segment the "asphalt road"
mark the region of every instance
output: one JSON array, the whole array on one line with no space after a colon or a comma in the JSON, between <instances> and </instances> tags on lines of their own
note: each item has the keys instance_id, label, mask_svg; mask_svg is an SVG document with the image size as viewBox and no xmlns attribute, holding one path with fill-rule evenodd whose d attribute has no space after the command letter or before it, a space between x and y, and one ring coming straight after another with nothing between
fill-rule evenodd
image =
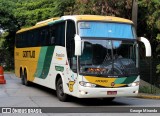
<instances>
[{"instance_id":1,"label":"asphalt road","mask_svg":"<svg viewBox=\"0 0 160 116\"><path fill-rule=\"evenodd\" d=\"M103 107L148 107L160 107L160 100L148 99L144 99L133 97L121 97L114 99L115 100L109 103L102 101L104 100L96 99L83 99L73 98L68 102L61 102L57 99L55 91L41 86L39 85L33 84L30 86L25 86L21 84L21 80L18 78L13 74L5 74L6 84L0 84L0 107L81 107L96 107L94 108Z\"/></svg>"}]
</instances>

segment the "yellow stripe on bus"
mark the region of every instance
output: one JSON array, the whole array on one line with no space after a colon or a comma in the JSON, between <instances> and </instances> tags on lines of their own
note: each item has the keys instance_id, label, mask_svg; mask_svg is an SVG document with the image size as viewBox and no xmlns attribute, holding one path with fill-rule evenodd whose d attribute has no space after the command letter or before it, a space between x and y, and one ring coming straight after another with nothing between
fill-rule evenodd
<instances>
[{"instance_id":1,"label":"yellow stripe on bus","mask_svg":"<svg viewBox=\"0 0 160 116\"><path fill-rule=\"evenodd\" d=\"M114 86L111 84L114 83L117 78L113 78L99 77L89 76L85 76L85 79L89 81L90 83L94 83L94 84L106 87L118 87L126 85L127 84L114 84Z\"/></svg>"}]
</instances>

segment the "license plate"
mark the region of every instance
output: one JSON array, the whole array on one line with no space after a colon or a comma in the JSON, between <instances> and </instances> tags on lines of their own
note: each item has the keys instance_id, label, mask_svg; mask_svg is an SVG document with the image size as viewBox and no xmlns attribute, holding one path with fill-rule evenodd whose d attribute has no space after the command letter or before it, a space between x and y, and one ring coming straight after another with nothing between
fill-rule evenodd
<instances>
[{"instance_id":1,"label":"license plate","mask_svg":"<svg viewBox=\"0 0 160 116\"><path fill-rule=\"evenodd\" d=\"M107 95L117 95L117 91L107 91Z\"/></svg>"}]
</instances>

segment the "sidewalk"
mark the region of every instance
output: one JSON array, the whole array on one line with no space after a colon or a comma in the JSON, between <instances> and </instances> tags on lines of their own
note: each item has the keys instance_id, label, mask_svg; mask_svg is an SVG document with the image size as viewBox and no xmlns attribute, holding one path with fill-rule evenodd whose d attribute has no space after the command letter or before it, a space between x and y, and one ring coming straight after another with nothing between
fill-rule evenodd
<instances>
[{"instance_id":1,"label":"sidewalk","mask_svg":"<svg viewBox=\"0 0 160 116\"><path fill-rule=\"evenodd\" d=\"M145 93L139 93L137 97L139 98L150 99L160 99L160 95L149 94Z\"/></svg>"}]
</instances>

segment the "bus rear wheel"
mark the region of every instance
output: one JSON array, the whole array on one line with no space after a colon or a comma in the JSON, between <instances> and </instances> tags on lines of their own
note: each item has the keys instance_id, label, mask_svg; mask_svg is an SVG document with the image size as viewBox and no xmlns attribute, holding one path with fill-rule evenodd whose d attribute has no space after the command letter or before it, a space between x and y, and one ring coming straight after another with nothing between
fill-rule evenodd
<instances>
[{"instance_id":1,"label":"bus rear wheel","mask_svg":"<svg viewBox=\"0 0 160 116\"><path fill-rule=\"evenodd\" d=\"M25 84L24 75L22 71L20 71L20 74L21 82L24 86Z\"/></svg>"},{"instance_id":2,"label":"bus rear wheel","mask_svg":"<svg viewBox=\"0 0 160 116\"><path fill-rule=\"evenodd\" d=\"M61 78L59 78L56 85L56 90L57 96L60 101L66 102L68 98L68 95L64 93L63 87L63 83Z\"/></svg>"},{"instance_id":3,"label":"bus rear wheel","mask_svg":"<svg viewBox=\"0 0 160 116\"><path fill-rule=\"evenodd\" d=\"M24 77L23 75L24 79L24 85L29 86L29 81L27 79L27 73L28 72L24 71Z\"/></svg>"}]
</instances>

